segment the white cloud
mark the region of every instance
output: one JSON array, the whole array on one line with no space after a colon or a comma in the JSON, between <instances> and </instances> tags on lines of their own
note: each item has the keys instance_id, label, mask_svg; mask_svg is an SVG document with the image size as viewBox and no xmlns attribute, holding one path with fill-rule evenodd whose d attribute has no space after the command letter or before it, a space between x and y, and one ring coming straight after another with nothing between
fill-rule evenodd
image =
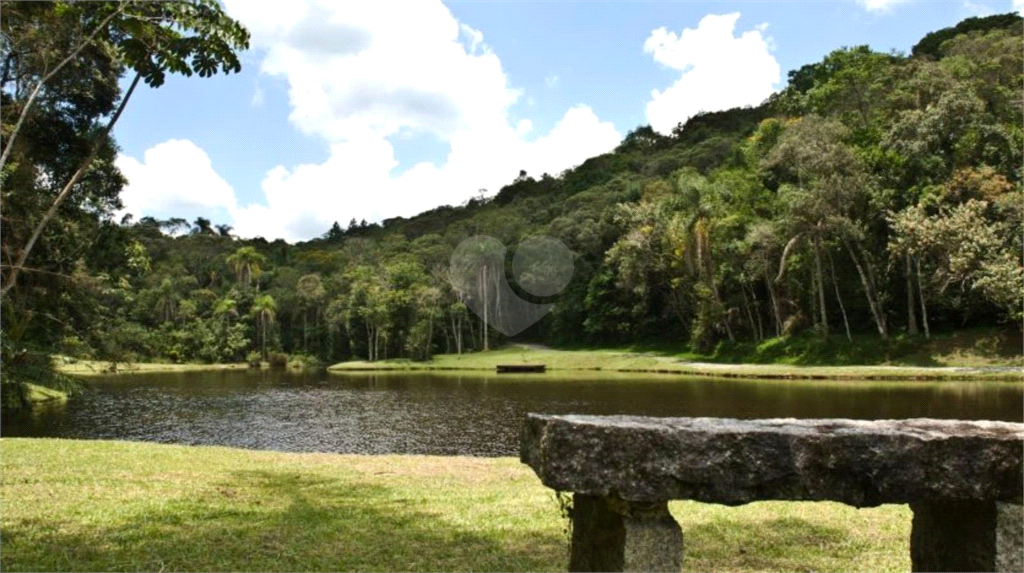
<instances>
[{"instance_id":1,"label":"white cloud","mask_svg":"<svg viewBox=\"0 0 1024 573\"><path fill-rule=\"evenodd\" d=\"M442 204L459 204L484 187L494 192L524 169L534 175L558 172L615 147L622 137L611 123L600 121L587 105L574 106L547 134L536 134L529 119L512 120L508 110L523 94L511 85L496 54L485 43L483 33L457 21L440 1L345 3L326 1L292 4L284 12L276 1L228 0L228 11L251 31L253 47L265 52L260 71L286 81L291 107L290 121L299 131L327 142L331 153L325 163L274 167L261 183L267 204L235 209L234 228L239 235L303 239L323 233L333 221L409 216ZM391 142L394 137L430 133L451 148L443 164L420 163L400 173Z\"/></svg>"},{"instance_id":2,"label":"white cloud","mask_svg":"<svg viewBox=\"0 0 1024 573\"><path fill-rule=\"evenodd\" d=\"M1017 12L1024 17L1024 0L1012 0L1012 6L1013 10Z\"/></svg>"},{"instance_id":3,"label":"white cloud","mask_svg":"<svg viewBox=\"0 0 1024 573\"><path fill-rule=\"evenodd\" d=\"M892 9L895 6L906 2L909 0L858 0L858 3L862 5L868 12L886 12Z\"/></svg>"},{"instance_id":4,"label":"white cloud","mask_svg":"<svg viewBox=\"0 0 1024 573\"><path fill-rule=\"evenodd\" d=\"M259 107L263 105L265 100L264 93L261 87L257 85L254 90L254 92L250 104L254 107Z\"/></svg>"},{"instance_id":5,"label":"white cloud","mask_svg":"<svg viewBox=\"0 0 1024 573\"><path fill-rule=\"evenodd\" d=\"M138 217L146 214L181 215L188 213L201 213L220 208L230 211L236 208L236 198L233 188L216 173L206 152L189 140L171 139L145 150L142 163L133 157L118 155L116 165L128 181L120 196L125 208L116 217L129 213Z\"/></svg>"},{"instance_id":6,"label":"white cloud","mask_svg":"<svg viewBox=\"0 0 1024 573\"><path fill-rule=\"evenodd\" d=\"M558 84L559 80L559 76L554 74L545 77L544 81L546 86L550 88L554 87Z\"/></svg>"},{"instance_id":7,"label":"white cloud","mask_svg":"<svg viewBox=\"0 0 1024 573\"><path fill-rule=\"evenodd\" d=\"M774 85L781 81L780 66L770 52L768 40L762 36L760 26L735 37L734 32L740 12L722 15L706 15L699 23L696 29L684 29L680 35L667 31L664 27L654 30L644 43L644 52L652 54L655 61L682 72L681 76L674 84L663 91L654 89L646 108L647 120L654 129L662 133L669 133L677 124L702 111L717 111L741 106L758 104L775 91Z\"/></svg>"},{"instance_id":8,"label":"white cloud","mask_svg":"<svg viewBox=\"0 0 1024 573\"><path fill-rule=\"evenodd\" d=\"M973 2L970 0L965 0L963 3L963 8L965 12L973 16L980 17L988 16L994 14L994 11L987 5L980 3Z\"/></svg>"}]
</instances>

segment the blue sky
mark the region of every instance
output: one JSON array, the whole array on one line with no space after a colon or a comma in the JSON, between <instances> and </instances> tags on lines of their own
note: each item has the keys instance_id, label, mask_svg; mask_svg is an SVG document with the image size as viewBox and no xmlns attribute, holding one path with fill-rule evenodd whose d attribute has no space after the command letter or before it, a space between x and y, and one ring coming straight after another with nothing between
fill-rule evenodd
<instances>
[{"instance_id":1,"label":"blue sky","mask_svg":"<svg viewBox=\"0 0 1024 573\"><path fill-rule=\"evenodd\" d=\"M240 236L305 240L324 233L334 221L409 216L441 204L459 204L484 189L494 192L525 168L531 175L556 174L590 157L611 150L630 129L647 123L664 132L696 112L757 103L785 84L786 73L843 46L866 44L877 50L907 52L924 34L972 16L1020 10L1020 0L790 2L523 2L485 1L359 3L335 1L279 3L270 1L228 0L225 8L253 32L252 48L243 55L242 73L205 79L172 77L159 89L142 88L134 96L114 131L123 153L117 162L130 181L122 195L127 211L137 216L208 218L233 225Z\"/></svg>"}]
</instances>

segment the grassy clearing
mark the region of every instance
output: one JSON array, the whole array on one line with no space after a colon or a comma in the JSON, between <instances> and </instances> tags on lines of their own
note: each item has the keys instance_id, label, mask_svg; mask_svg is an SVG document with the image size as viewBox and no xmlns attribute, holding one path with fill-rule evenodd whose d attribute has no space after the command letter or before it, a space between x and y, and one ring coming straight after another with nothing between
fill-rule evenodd
<instances>
[{"instance_id":1,"label":"grassy clearing","mask_svg":"<svg viewBox=\"0 0 1024 573\"><path fill-rule=\"evenodd\" d=\"M0 451L0 569L7 571L42 570L249 570L377 570L564 570L567 563L567 540L555 497L519 460L454 457L297 454L121 442L35 439L1 439ZM833 503L764 502L734 508L691 502L673 502L669 507L685 531L685 571L906 571L910 568L908 547L910 512L904 505L859 510Z\"/></svg>"},{"instance_id":2,"label":"grassy clearing","mask_svg":"<svg viewBox=\"0 0 1024 573\"><path fill-rule=\"evenodd\" d=\"M206 371L243 370L249 369L247 363L215 364L187 363L182 364L162 363L126 363L122 362L114 363L106 361L73 359L62 358L58 357L56 363L58 371L64 374L79 376L96 376L120 373L166 373Z\"/></svg>"},{"instance_id":3,"label":"grassy clearing","mask_svg":"<svg viewBox=\"0 0 1024 573\"><path fill-rule=\"evenodd\" d=\"M718 377L786 379L912 380L993 380L1022 381L1022 370L994 370L987 367L920 367L889 365L861 366L806 366L790 364L736 364L690 361L685 355L656 352L638 352L626 350L563 350L511 347L503 349L459 355L436 355L430 361L387 360L370 363L363 361L345 362L331 366L328 370L334 372L373 370L494 370L498 364L543 363L550 370L663 373Z\"/></svg>"}]
</instances>

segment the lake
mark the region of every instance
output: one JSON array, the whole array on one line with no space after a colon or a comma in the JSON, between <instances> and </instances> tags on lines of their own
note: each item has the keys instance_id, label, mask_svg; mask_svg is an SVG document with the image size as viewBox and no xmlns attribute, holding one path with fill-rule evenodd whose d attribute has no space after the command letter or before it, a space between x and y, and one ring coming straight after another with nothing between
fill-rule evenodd
<instances>
[{"instance_id":1,"label":"lake","mask_svg":"<svg viewBox=\"0 0 1024 573\"><path fill-rule=\"evenodd\" d=\"M922 417L1024 421L1022 384L1015 383L752 381L687 378L671 375L558 374L512 375L415 373L299 374L265 371L122 375L88 381L88 390L62 405L41 409L31 416L2 420L2 435L131 440L167 443L217 445L293 452L386 453L492 456L517 456L519 424L526 413L626 414L660 416L843 418L876 419Z\"/></svg>"}]
</instances>

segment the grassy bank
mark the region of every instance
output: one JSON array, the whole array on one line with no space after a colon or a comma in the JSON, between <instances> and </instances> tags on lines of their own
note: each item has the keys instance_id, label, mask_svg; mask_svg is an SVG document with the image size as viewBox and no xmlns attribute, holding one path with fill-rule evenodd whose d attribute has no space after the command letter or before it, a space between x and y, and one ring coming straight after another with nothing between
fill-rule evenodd
<instances>
[{"instance_id":1,"label":"grassy bank","mask_svg":"<svg viewBox=\"0 0 1024 573\"><path fill-rule=\"evenodd\" d=\"M245 363L213 364L191 363L177 364L173 363L113 362L94 360L68 359L59 357L56 360L57 370L63 374L79 376L94 376L121 373L165 373L207 371L246 370L249 366Z\"/></svg>"},{"instance_id":2,"label":"grassy bank","mask_svg":"<svg viewBox=\"0 0 1024 573\"><path fill-rule=\"evenodd\" d=\"M549 370L674 373L698 376L779 379L954 380L995 380L1020 381L1023 377L1020 369L1011 370L981 366L976 367L875 365L871 366L806 366L791 364L736 364L692 361L688 355L652 351L640 352L625 350L561 350L510 346L499 350L458 355L437 355L428 361L388 360L373 362L356 361L337 364L328 369L333 372L373 370L479 370L494 371L498 364L536 363L545 364Z\"/></svg>"},{"instance_id":3,"label":"grassy bank","mask_svg":"<svg viewBox=\"0 0 1024 573\"><path fill-rule=\"evenodd\" d=\"M511 458L290 454L230 449L117 442L34 439L1 439L0 448L0 569L7 571L40 570L510 570L564 571L567 563L567 539L556 499L525 466ZM734 508L690 502L673 502L670 508L684 530L686 550L683 569L698 571L893 571L909 569L909 509L901 505L859 510L833 503L765 502Z\"/></svg>"}]
</instances>

